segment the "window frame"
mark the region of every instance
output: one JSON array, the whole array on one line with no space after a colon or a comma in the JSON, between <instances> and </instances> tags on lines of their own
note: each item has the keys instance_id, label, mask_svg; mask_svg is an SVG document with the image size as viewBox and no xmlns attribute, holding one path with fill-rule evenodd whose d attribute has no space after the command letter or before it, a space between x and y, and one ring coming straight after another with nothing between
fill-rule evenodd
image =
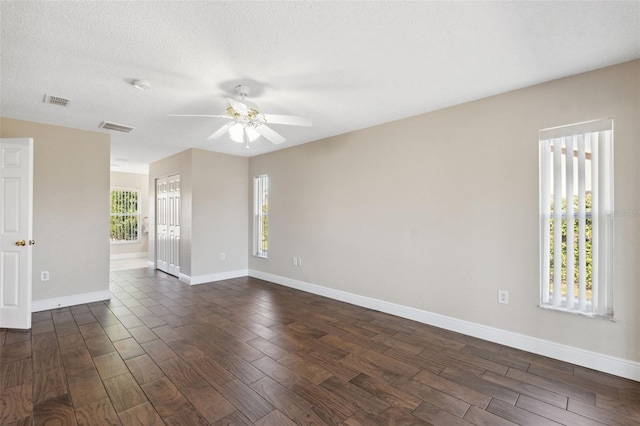
<instances>
[{"instance_id":1,"label":"window frame","mask_svg":"<svg viewBox=\"0 0 640 426\"><path fill-rule=\"evenodd\" d=\"M254 176L253 181L253 256L264 259L268 258L268 210L269 188L269 179L267 174Z\"/></svg>"},{"instance_id":2,"label":"window frame","mask_svg":"<svg viewBox=\"0 0 640 426\"><path fill-rule=\"evenodd\" d=\"M110 244L114 245L125 244L135 244L141 242L141 235L142 231L141 226L141 190L137 188L117 187L110 187L110 228L111 226L111 222L114 217L131 217L135 218L136 228L136 239L126 240L113 239L111 235L111 229L110 232ZM113 205L112 203L114 191L136 193L137 209L137 213L121 213L113 212Z\"/></svg>"},{"instance_id":3,"label":"window frame","mask_svg":"<svg viewBox=\"0 0 640 426\"><path fill-rule=\"evenodd\" d=\"M540 286L539 307L597 318L613 319L613 274L614 160L614 124L612 119L604 119L539 130L539 152ZM556 266L551 252L557 250L550 246L550 238L562 237L556 247L561 247L561 268L555 278L562 278L561 289L571 282L578 290L578 296L552 292L553 278L550 272L552 263ZM579 228L577 232L564 226L552 235L550 224L559 218L563 224L570 215ZM583 295L587 285L582 288L580 282L575 283L573 278L577 272L579 280L589 275L580 263L586 264L591 274L591 295ZM556 204L559 199L564 207L556 214L550 206ZM574 242L570 257L566 239L572 236ZM569 191L573 192L574 203L567 203L568 196L561 196ZM574 151L571 162L566 156L568 146ZM553 179L556 173L561 180L556 187ZM559 154L557 164L552 161L553 156ZM586 250L587 239L590 244L591 251ZM554 199L554 194L559 189L560 195ZM591 207L587 210L587 197ZM587 143L591 149L587 154Z\"/></svg>"}]
</instances>

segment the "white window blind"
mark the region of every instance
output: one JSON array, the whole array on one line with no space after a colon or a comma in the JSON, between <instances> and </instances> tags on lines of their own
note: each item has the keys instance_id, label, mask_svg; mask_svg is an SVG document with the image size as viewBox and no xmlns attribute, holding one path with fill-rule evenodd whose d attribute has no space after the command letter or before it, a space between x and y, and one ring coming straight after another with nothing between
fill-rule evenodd
<instances>
[{"instance_id":1,"label":"white window blind","mask_svg":"<svg viewBox=\"0 0 640 426\"><path fill-rule=\"evenodd\" d=\"M254 255L260 257L267 258L268 244L267 240L268 232L268 176L263 175L261 176L254 177L254 234L253 238L254 242Z\"/></svg>"},{"instance_id":2,"label":"white window blind","mask_svg":"<svg viewBox=\"0 0 640 426\"><path fill-rule=\"evenodd\" d=\"M134 243L140 241L139 225L140 223L140 191L135 189L111 188L110 197L110 235L111 243Z\"/></svg>"},{"instance_id":3,"label":"white window blind","mask_svg":"<svg viewBox=\"0 0 640 426\"><path fill-rule=\"evenodd\" d=\"M539 131L541 254L541 289L540 306L595 316L613 317L612 290L613 214L613 120L606 119Z\"/></svg>"}]
</instances>

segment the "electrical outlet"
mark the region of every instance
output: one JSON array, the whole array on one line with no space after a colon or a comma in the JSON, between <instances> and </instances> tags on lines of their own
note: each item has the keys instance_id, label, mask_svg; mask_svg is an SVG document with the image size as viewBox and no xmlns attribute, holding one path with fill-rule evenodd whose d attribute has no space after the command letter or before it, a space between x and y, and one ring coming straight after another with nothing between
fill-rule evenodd
<instances>
[{"instance_id":1,"label":"electrical outlet","mask_svg":"<svg viewBox=\"0 0 640 426\"><path fill-rule=\"evenodd\" d=\"M298 262L298 258L296 257L294 257L293 256L292 261L293 266L297 266Z\"/></svg>"},{"instance_id":2,"label":"electrical outlet","mask_svg":"<svg viewBox=\"0 0 640 426\"><path fill-rule=\"evenodd\" d=\"M509 296L508 291L504 290L499 290L498 293L498 302L502 304L508 304L509 302Z\"/></svg>"},{"instance_id":3,"label":"electrical outlet","mask_svg":"<svg viewBox=\"0 0 640 426\"><path fill-rule=\"evenodd\" d=\"M41 281L48 281L49 279L49 271L42 271L41 274Z\"/></svg>"},{"instance_id":4,"label":"electrical outlet","mask_svg":"<svg viewBox=\"0 0 640 426\"><path fill-rule=\"evenodd\" d=\"M225 253L221 253L220 256L220 260L224 261L226 259L226 255Z\"/></svg>"}]
</instances>

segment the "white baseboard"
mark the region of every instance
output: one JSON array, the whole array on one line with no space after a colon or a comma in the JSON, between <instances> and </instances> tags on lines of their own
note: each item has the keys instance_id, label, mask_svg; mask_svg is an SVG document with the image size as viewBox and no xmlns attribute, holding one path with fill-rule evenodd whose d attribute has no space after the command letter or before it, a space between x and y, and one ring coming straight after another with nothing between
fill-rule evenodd
<instances>
[{"instance_id":1,"label":"white baseboard","mask_svg":"<svg viewBox=\"0 0 640 426\"><path fill-rule=\"evenodd\" d=\"M148 267L151 268L155 268L156 266L155 262L149 260L148 262L147 260Z\"/></svg>"},{"instance_id":2,"label":"white baseboard","mask_svg":"<svg viewBox=\"0 0 640 426\"><path fill-rule=\"evenodd\" d=\"M110 260L120 260L125 259L140 258L144 258L148 257L148 252L136 252L134 253L130 253L116 254L110 255Z\"/></svg>"},{"instance_id":3,"label":"white baseboard","mask_svg":"<svg viewBox=\"0 0 640 426\"><path fill-rule=\"evenodd\" d=\"M108 290L95 292L86 293L49 299L33 300L31 307L32 312L37 312L82 304L97 302L111 299L111 292Z\"/></svg>"},{"instance_id":4,"label":"white baseboard","mask_svg":"<svg viewBox=\"0 0 640 426\"><path fill-rule=\"evenodd\" d=\"M485 340L567 362L640 382L640 363L573 347L541 339L483 325L384 301L329 288L285 277L275 275L255 270L249 270L249 276L333 299L379 311Z\"/></svg>"},{"instance_id":5,"label":"white baseboard","mask_svg":"<svg viewBox=\"0 0 640 426\"><path fill-rule=\"evenodd\" d=\"M244 277L248 276L248 272L247 268L242 270L230 271L218 273L196 276L192 277L184 274L179 274L179 279L180 281L190 285L195 285L212 282L235 278Z\"/></svg>"}]
</instances>

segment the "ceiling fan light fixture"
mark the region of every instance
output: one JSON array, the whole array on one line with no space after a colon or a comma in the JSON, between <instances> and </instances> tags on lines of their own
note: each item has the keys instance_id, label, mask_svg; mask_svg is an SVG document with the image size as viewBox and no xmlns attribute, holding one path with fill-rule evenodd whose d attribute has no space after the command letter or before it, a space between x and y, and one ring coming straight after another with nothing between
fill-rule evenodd
<instances>
[{"instance_id":1,"label":"ceiling fan light fixture","mask_svg":"<svg viewBox=\"0 0 640 426\"><path fill-rule=\"evenodd\" d=\"M252 126L248 126L244 123L239 122L234 124L229 127L229 132L231 139L235 142L239 143L252 142L256 140L260 135ZM244 138L246 133L246 139Z\"/></svg>"},{"instance_id":2,"label":"ceiling fan light fixture","mask_svg":"<svg viewBox=\"0 0 640 426\"><path fill-rule=\"evenodd\" d=\"M244 130L243 126L239 123L235 123L229 127L229 134L231 138L234 142L240 143L244 142L243 138Z\"/></svg>"},{"instance_id":3,"label":"ceiling fan light fixture","mask_svg":"<svg viewBox=\"0 0 640 426\"><path fill-rule=\"evenodd\" d=\"M228 115L233 118L238 118L240 117L240 113L239 113L231 106L229 106L226 110Z\"/></svg>"},{"instance_id":4,"label":"ceiling fan light fixture","mask_svg":"<svg viewBox=\"0 0 640 426\"><path fill-rule=\"evenodd\" d=\"M246 130L247 135L250 143L254 141L261 136L260 135L253 127L247 127Z\"/></svg>"}]
</instances>

